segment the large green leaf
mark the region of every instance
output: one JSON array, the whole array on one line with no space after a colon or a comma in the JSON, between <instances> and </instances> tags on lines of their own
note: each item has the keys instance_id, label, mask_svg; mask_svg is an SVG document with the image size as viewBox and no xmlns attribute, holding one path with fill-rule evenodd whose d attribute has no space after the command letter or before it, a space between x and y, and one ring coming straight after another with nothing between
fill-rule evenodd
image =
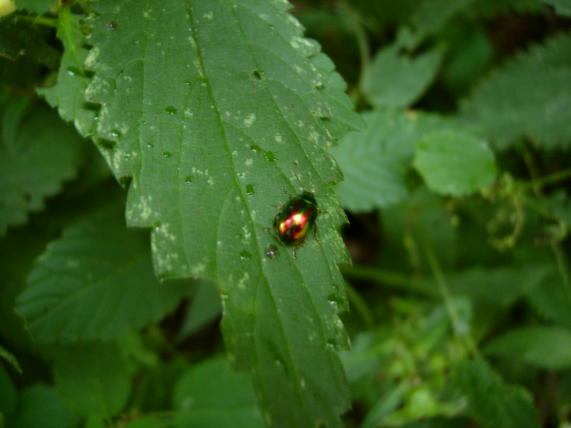
<instances>
[{"instance_id":1,"label":"large green leaf","mask_svg":"<svg viewBox=\"0 0 571 428\"><path fill-rule=\"evenodd\" d=\"M13 103L5 107L0 140L0 197L0 236L4 234L8 226L21 224L26 221L29 212L41 210L46 197L56 194L61 188L63 182L75 176L81 163L84 146L78 134L70 127L62 122L55 113L43 106L34 106L31 111L20 110L19 115L11 115Z\"/></svg>"},{"instance_id":2,"label":"large green leaf","mask_svg":"<svg viewBox=\"0 0 571 428\"><path fill-rule=\"evenodd\" d=\"M61 238L51 243L36 264L28 279L29 286L17 299L17 311L26 317L31 334L40 342L62 342L110 339L158 320L171 310L183 296L191 294L192 284L188 282L160 284L154 277L146 232L130 231L125 228L120 206L115 204L87 216L78 223L65 229Z\"/></svg>"},{"instance_id":3,"label":"large green leaf","mask_svg":"<svg viewBox=\"0 0 571 428\"><path fill-rule=\"evenodd\" d=\"M468 399L467 413L483 427L506 428L528 428L539 427L537 411L534 407L530 394L523 388L507 384L489 365L485 360L479 358L473 361L464 361L455 368L452 374L452 382L454 387Z\"/></svg>"},{"instance_id":4,"label":"large green leaf","mask_svg":"<svg viewBox=\"0 0 571 428\"><path fill-rule=\"evenodd\" d=\"M256 401L249 377L240 373L234 373L223 358L216 358L196 366L186 371L177 384L174 395L174 406L177 411L175 427L183 428L192 426L215 427L223 427L230 426L238 428L251 428L263 426L261 414L256 406Z\"/></svg>"},{"instance_id":5,"label":"large green leaf","mask_svg":"<svg viewBox=\"0 0 571 428\"><path fill-rule=\"evenodd\" d=\"M503 335L492 340L486 347L486 352L492 355L496 355L511 359L517 359L541 368L556 370L565 368L571 366L571 331L562 327L548 326L529 326L511 330Z\"/></svg>"},{"instance_id":6,"label":"large green leaf","mask_svg":"<svg viewBox=\"0 0 571 428\"><path fill-rule=\"evenodd\" d=\"M457 132L436 132L426 136L418 145L414 161L414 166L423 177L429 188L438 193L459 196L472 193L490 184L496 176L497 170L493 153L485 143L469 134Z\"/></svg>"},{"instance_id":7,"label":"large green leaf","mask_svg":"<svg viewBox=\"0 0 571 428\"><path fill-rule=\"evenodd\" d=\"M535 45L526 52L521 53L488 76L467 100L462 105L463 116L470 123L478 123L491 141L499 148L505 148L523 138L527 138L538 145L546 148L567 147L571 142L571 127L568 126L571 120L571 38L570 34L559 34L541 45Z\"/></svg>"},{"instance_id":8,"label":"large green leaf","mask_svg":"<svg viewBox=\"0 0 571 428\"><path fill-rule=\"evenodd\" d=\"M275 426L310 426L321 423L339 427L339 413L348 407L346 384L335 349L347 343L337 311L346 307L337 262L348 260L337 230L345 218L329 185L339 179L338 169L326 150L356 119L349 100L343 93L344 85L328 58L321 54L316 43L303 38L301 26L287 12L288 2L259 0L165 1L159 7L149 2L103 0L93 4L95 13L89 23L93 29L88 41L93 46L85 64L95 74L85 94L89 102L100 106L95 135L117 178L131 177L126 218L131 226L152 227L152 245L156 272L162 277L204 277L218 282L224 305L223 327L230 357L238 368L251 369L263 408ZM295 256L290 249L282 246L271 231L274 216L290 194L300 193L303 188L314 190L321 211L317 219L318 241L311 236ZM73 97L61 97L74 87L60 80L60 102ZM265 256L268 247L278 245L278 257ZM76 127L90 129L76 114ZM58 106L65 111L74 111L68 106Z\"/></svg>"}]
</instances>

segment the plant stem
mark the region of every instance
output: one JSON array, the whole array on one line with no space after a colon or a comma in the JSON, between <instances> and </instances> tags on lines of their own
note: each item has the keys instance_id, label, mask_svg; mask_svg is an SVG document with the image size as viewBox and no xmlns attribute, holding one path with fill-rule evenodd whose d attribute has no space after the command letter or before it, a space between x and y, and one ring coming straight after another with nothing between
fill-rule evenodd
<instances>
[{"instance_id":1,"label":"plant stem","mask_svg":"<svg viewBox=\"0 0 571 428\"><path fill-rule=\"evenodd\" d=\"M549 184L553 184L571 178L571 168L569 168L564 170L556 172L552 174L533 180L525 185L528 187L540 188Z\"/></svg>"},{"instance_id":2,"label":"plant stem","mask_svg":"<svg viewBox=\"0 0 571 428\"><path fill-rule=\"evenodd\" d=\"M446 309L451 322L454 333L457 337L464 340L467 350L473 355L478 355L478 350L469 332L460 331L460 321L445 277L439 262L430 245L426 242L424 242L423 247L430 267Z\"/></svg>"},{"instance_id":3,"label":"plant stem","mask_svg":"<svg viewBox=\"0 0 571 428\"><path fill-rule=\"evenodd\" d=\"M348 18L350 24L355 35L356 41L358 46L360 58L360 71L358 88L361 88L366 78L369 71L371 59L371 55L366 33L361 23L360 17L347 2L346 0L340 0L341 7L344 13Z\"/></svg>"}]
</instances>

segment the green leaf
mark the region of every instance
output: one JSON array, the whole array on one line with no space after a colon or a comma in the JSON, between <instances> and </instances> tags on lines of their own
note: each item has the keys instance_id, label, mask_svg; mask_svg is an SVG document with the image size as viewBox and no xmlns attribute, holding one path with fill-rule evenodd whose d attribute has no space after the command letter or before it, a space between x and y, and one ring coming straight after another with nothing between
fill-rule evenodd
<instances>
[{"instance_id":1,"label":"green leaf","mask_svg":"<svg viewBox=\"0 0 571 428\"><path fill-rule=\"evenodd\" d=\"M567 17L571 17L571 2L568 1L570 0L540 0L544 3L553 7L555 11L558 15Z\"/></svg>"},{"instance_id":2,"label":"green leaf","mask_svg":"<svg viewBox=\"0 0 571 428\"><path fill-rule=\"evenodd\" d=\"M183 323L178 334L179 339L183 340L213 321L220 316L222 309L219 296L213 284L203 282L198 285L188 310Z\"/></svg>"},{"instance_id":3,"label":"green leaf","mask_svg":"<svg viewBox=\"0 0 571 428\"><path fill-rule=\"evenodd\" d=\"M571 291L565 282L554 267L551 271L538 286L531 289L527 292L527 296L528 300L532 306L544 319L558 323L568 328L571 328Z\"/></svg>"},{"instance_id":4,"label":"green leaf","mask_svg":"<svg viewBox=\"0 0 571 428\"><path fill-rule=\"evenodd\" d=\"M7 372L0 363L0 426L2 426L3 416L5 417L10 414L14 411L17 405L18 399L18 394L14 384L11 378Z\"/></svg>"},{"instance_id":5,"label":"green leaf","mask_svg":"<svg viewBox=\"0 0 571 428\"><path fill-rule=\"evenodd\" d=\"M287 13L288 2L248 1L165 1L160 7L142 6L133 0L104 0L93 4L91 50L85 62L94 75L86 91L87 102L101 106L94 135L118 179L132 178L126 215L130 226L151 227L155 271L162 277L203 277L217 282L224 301L223 329L230 357L237 368L252 370L262 405L277 426L341 425L338 414L348 407L347 387L335 349L347 343L337 311L346 307L342 278L335 264L348 259L337 229L346 220L329 185L339 179L339 171L326 149L358 120L331 61L320 52L317 43L304 39L299 23ZM295 256L270 231L279 206L287 201L286 192L297 194L304 188L314 190L321 212L317 220L318 241L311 236ZM264 256L269 245L281 245L275 258Z\"/></svg>"},{"instance_id":6,"label":"green leaf","mask_svg":"<svg viewBox=\"0 0 571 428\"><path fill-rule=\"evenodd\" d=\"M411 22L419 34L423 36L436 32L456 14L474 2L474 0L457 0L453 2L445 0L424 0L419 2L419 6L411 18Z\"/></svg>"},{"instance_id":7,"label":"green leaf","mask_svg":"<svg viewBox=\"0 0 571 428\"><path fill-rule=\"evenodd\" d=\"M80 133L85 136L90 135L93 128L96 115L96 110L86 108L84 94L89 82L88 74L84 68L84 63L89 51L84 46L84 38L79 26L79 18L71 13L70 8L63 8L58 17L57 35L64 45L64 51L57 77L57 82L52 87L37 89L38 93L44 96L50 105L57 108L60 115L63 119L73 122Z\"/></svg>"},{"instance_id":8,"label":"green leaf","mask_svg":"<svg viewBox=\"0 0 571 428\"><path fill-rule=\"evenodd\" d=\"M524 388L507 384L503 380L489 365L484 359L477 359L473 361L464 361L457 365L452 374L452 383L457 390L467 398L468 402L467 413L483 427L506 428L518 428L539 427L537 411L533 405L532 397Z\"/></svg>"},{"instance_id":9,"label":"green leaf","mask_svg":"<svg viewBox=\"0 0 571 428\"><path fill-rule=\"evenodd\" d=\"M96 414L107 420L115 415L124 407L131 389L131 378L130 367L122 349L116 344L92 343L88 344L60 346L49 353L54 360L53 368L55 384L61 395L71 410L83 416Z\"/></svg>"},{"instance_id":10,"label":"green leaf","mask_svg":"<svg viewBox=\"0 0 571 428\"><path fill-rule=\"evenodd\" d=\"M43 233L34 228L19 228L10 230L6 236L0 240L0 336L9 339L9 342L14 344L21 348L26 348L31 340L23 319L14 312L15 300L17 296L25 288L26 278L33 266L35 259L42 253L49 238Z\"/></svg>"},{"instance_id":11,"label":"green leaf","mask_svg":"<svg viewBox=\"0 0 571 428\"><path fill-rule=\"evenodd\" d=\"M183 373L188 367L185 360L177 360L173 361L163 362L139 374L140 380L135 391L135 395L130 402L131 407L137 408L143 413L172 410L173 394L174 386L180 380Z\"/></svg>"},{"instance_id":12,"label":"green leaf","mask_svg":"<svg viewBox=\"0 0 571 428\"><path fill-rule=\"evenodd\" d=\"M2 359L9 363L14 369L20 373L22 373L22 370L18 361L14 355L1 345L0 346L0 359Z\"/></svg>"},{"instance_id":13,"label":"green leaf","mask_svg":"<svg viewBox=\"0 0 571 428\"><path fill-rule=\"evenodd\" d=\"M0 186L3 190L0 194L0 236L4 235L8 226L23 224L26 220L29 212L38 211L43 208L44 199L59 192L63 183L76 175L83 158L84 144L75 131L60 120L55 113L38 104L30 112L20 119L20 127L7 135L15 134L14 140L5 140L7 134L4 130L7 124L3 122L2 137L0 144Z\"/></svg>"},{"instance_id":14,"label":"green leaf","mask_svg":"<svg viewBox=\"0 0 571 428\"><path fill-rule=\"evenodd\" d=\"M203 363L188 370L179 381L176 386L174 400L174 406L177 411L175 426L182 428L192 426L251 428L264 426L256 402L249 376L232 371L225 359L217 358Z\"/></svg>"},{"instance_id":15,"label":"green leaf","mask_svg":"<svg viewBox=\"0 0 571 428\"><path fill-rule=\"evenodd\" d=\"M36 264L28 279L29 286L17 299L17 311L26 318L30 332L40 342L58 342L82 341L114 338L158 320L171 311L182 297L191 293L193 284L186 282L160 284L154 276L148 246L148 238L145 232L126 230L118 203L86 216L82 221L65 229L61 238L51 243Z\"/></svg>"},{"instance_id":16,"label":"green leaf","mask_svg":"<svg viewBox=\"0 0 571 428\"><path fill-rule=\"evenodd\" d=\"M459 196L473 193L492 183L496 176L497 172L494 156L486 143L469 134L457 132L440 132L427 135L418 145L414 161L414 166L424 179L429 188L438 193Z\"/></svg>"},{"instance_id":17,"label":"green leaf","mask_svg":"<svg viewBox=\"0 0 571 428\"><path fill-rule=\"evenodd\" d=\"M375 56L363 84L363 91L372 104L376 107L406 107L414 103L426 90L434 78L441 64L443 53L440 48L434 48L413 58L402 53L399 44L394 44L379 51Z\"/></svg>"},{"instance_id":18,"label":"green leaf","mask_svg":"<svg viewBox=\"0 0 571 428\"><path fill-rule=\"evenodd\" d=\"M349 133L339 144L331 150L342 169L345 178L337 187L337 193L344 207L354 212L368 211L377 208L385 208L403 200L409 194L406 179L413 157L416 144L426 133L437 130L454 129L458 127L453 121L445 117L421 113L396 110L381 110L361 114L368 128L364 131Z\"/></svg>"},{"instance_id":19,"label":"green leaf","mask_svg":"<svg viewBox=\"0 0 571 428\"><path fill-rule=\"evenodd\" d=\"M571 34L559 34L546 41L543 45L535 45L526 52L521 53L491 74L487 78L462 105L463 116L467 122L479 124L490 140L500 149L506 148L523 138L527 138L539 146L548 149L560 147L568 147L571 142L571 129L568 125L571 119L571 50Z\"/></svg>"},{"instance_id":20,"label":"green leaf","mask_svg":"<svg viewBox=\"0 0 571 428\"><path fill-rule=\"evenodd\" d=\"M485 348L486 353L493 355L511 359L521 360L527 363L544 369L555 370L561 370L571 365L571 332L567 329L554 326L529 326L516 329L512 329L505 334L492 340Z\"/></svg>"},{"instance_id":21,"label":"green leaf","mask_svg":"<svg viewBox=\"0 0 571 428\"><path fill-rule=\"evenodd\" d=\"M467 20L453 20L442 32L442 38L447 47L447 58L442 71L442 79L446 86L456 93L462 94L474 84L482 75L486 71L492 60L493 54L493 48L491 43L486 34L484 26L481 23Z\"/></svg>"},{"instance_id":22,"label":"green leaf","mask_svg":"<svg viewBox=\"0 0 571 428\"><path fill-rule=\"evenodd\" d=\"M78 416L69 412L55 388L45 385L38 384L24 389L21 394L18 407L14 413L8 417L6 426L12 428L69 428L77 426L80 420Z\"/></svg>"}]
</instances>

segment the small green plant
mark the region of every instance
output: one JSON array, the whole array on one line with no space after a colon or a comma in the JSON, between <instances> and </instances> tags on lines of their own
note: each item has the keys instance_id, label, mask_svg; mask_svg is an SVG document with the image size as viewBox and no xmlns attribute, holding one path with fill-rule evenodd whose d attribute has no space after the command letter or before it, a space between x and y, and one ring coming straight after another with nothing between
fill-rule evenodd
<instances>
[{"instance_id":1,"label":"small green plant","mask_svg":"<svg viewBox=\"0 0 571 428\"><path fill-rule=\"evenodd\" d=\"M72 428L261 427L519 427L568 427L571 416L571 288L569 253L571 154L571 7L563 0L295 1L293 9L287 0L67 0L0 0L0 209L0 426Z\"/></svg>"}]
</instances>

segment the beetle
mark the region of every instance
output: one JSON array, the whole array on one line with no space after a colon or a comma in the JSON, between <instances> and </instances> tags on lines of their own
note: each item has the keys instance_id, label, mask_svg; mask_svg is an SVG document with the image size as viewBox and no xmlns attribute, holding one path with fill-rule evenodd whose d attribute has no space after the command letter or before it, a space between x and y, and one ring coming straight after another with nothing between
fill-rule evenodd
<instances>
[{"instance_id":1,"label":"beetle","mask_svg":"<svg viewBox=\"0 0 571 428\"><path fill-rule=\"evenodd\" d=\"M288 246L295 245L294 254L296 249L303 245L308 233L311 229L316 227L315 224L319 211L315 197L312 193L305 191L299 195L292 197L284 205L276 215L274 219L274 228L277 235L281 242Z\"/></svg>"}]
</instances>

